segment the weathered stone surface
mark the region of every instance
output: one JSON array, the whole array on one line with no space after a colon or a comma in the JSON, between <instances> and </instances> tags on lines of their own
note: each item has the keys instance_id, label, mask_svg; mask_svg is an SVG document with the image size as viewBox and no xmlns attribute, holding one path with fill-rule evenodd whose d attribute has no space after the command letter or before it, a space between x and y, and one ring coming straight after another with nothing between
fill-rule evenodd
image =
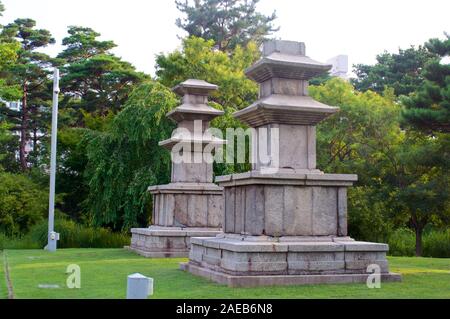
<instances>
[{"instance_id":1,"label":"weathered stone surface","mask_svg":"<svg viewBox=\"0 0 450 319\"><path fill-rule=\"evenodd\" d=\"M209 195L207 196L208 204L207 223L208 227L217 227L217 228L221 227L222 223L224 204L223 200L223 196Z\"/></svg>"},{"instance_id":2,"label":"weathered stone surface","mask_svg":"<svg viewBox=\"0 0 450 319\"><path fill-rule=\"evenodd\" d=\"M224 230L224 232L233 233L235 232L235 192L236 192L235 188L227 188L224 190L224 194L225 198L224 197L225 205L225 218L223 226Z\"/></svg>"},{"instance_id":3,"label":"weathered stone surface","mask_svg":"<svg viewBox=\"0 0 450 319\"><path fill-rule=\"evenodd\" d=\"M294 275L353 274L368 275L367 266L375 264L379 265L383 274L389 274L388 267L383 246L375 246L371 243L357 242L358 250L346 252L344 247L348 241L337 243L329 237L329 241L307 242L288 241L284 243L274 242L270 239L263 241L248 241L237 238L233 239L227 235L214 238L193 238L192 243L192 256L189 264L200 266L204 269L211 269L220 273L237 276L270 275ZM376 247L380 247L381 251L375 251Z\"/></svg>"},{"instance_id":4,"label":"weathered stone surface","mask_svg":"<svg viewBox=\"0 0 450 319\"><path fill-rule=\"evenodd\" d=\"M253 253L240 253L225 251L223 251L223 257L221 260L220 266L225 272L240 273L262 273L266 272L271 273L282 273L287 271L286 253L263 253L259 252Z\"/></svg>"},{"instance_id":5,"label":"weathered stone surface","mask_svg":"<svg viewBox=\"0 0 450 319\"><path fill-rule=\"evenodd\" d=\"M250 235L258 235L263 234L264 230L265 219L264 208L264 187L257 185L251 185L246 187L245 208L244 233Z\"/></svg>"},{"instance_id":6,"label":"weathered stone surface","mask_svg":"<svg viewBox=\"0 0 450 319\"><path fill-rule=\"evenodd\" d=\"M312 187L313 197L313 205L312 214L313 218L312 227L312 234L317 236L318 235L337 235L337 209L336 205L337 201L337 189L329 187Z\"/></svg>"},{"instance_id":7,"label":"weathered stone surface","mask_svg":"<svg viewBox=\"0 0 450 319\"><path fill-rule=\"evenodd\" d=\"M338 190L338 222L338 231L337 229L338 236L347 236L347 189L343 187L339 187Z\"/></svg>"},{"instance_id":8,"label":"weathered stone surface","mask_svg":"<svg viewBox=\"0 0 450 319\"><path fill-rule=\"evenodd\" d=\"M308 169L312 169L316 166L310 167L309 162L309 157L314 157L314 164L315 162L316 150L308 148L311 144L310 139L315 139L315 135L311 135L311 132L308 128L308 126L298 125L279 125L279 137L280 141L279 148L279 168ZM292 149L292 145L296 145L296 147Z\"/></svg>"},{"instance_id":9,"label":"weathered stone surface","mask_svg":"<svg viewBox=\"0 0 450 319\"><path fill-rule=\"evenodd\" d=\"M308 94L308 79L330 67L306 57L304 44L286 41L271 41L264 45L263 58L246 71L249 77L260 83L260 99L248 107L235 113L235 117L256 129L252 137L252 158L257 158L252 171L217 178L218 183L224 187L225 200L224 233L214 238L196 238L191 240L192 252L189 263L182 265L183 269L223 284L245 287L249 286L365 282L368 276L367 267L375 264L380 266L383 280L401 280L399 275L389 273L386 257L387 245L355 241L347 236L347 188L357 180L357 175L325 174L316 168L316 124L339 110L313 100ZM273 145L272 140L278 135L280 143ZM267 154L257 153L262 150L268 150ZM267 133L262 129L271 129Z\"/></svg>"},{"instance_id":10,"label":"weathered stone surface","mask_svg":"<svg viewBox=\"0 0 450 319\"><path fill-rule=\"evenodd\" d=\"M310 188L290 186L285 186L284 213L284 230L283 235L288 236L308 235L312 235L312 194L312 189Z\"/></svg>"},{"instance_id":11,"label":"weathered stone surface","mask_svg":"<svg viewBox=\"0 0 450 319\"><path fill-rule=\"evenodd\" d=\"M234 213L235 217L234 228L234 232L239 234L244 232L245 214L245 207L246 199L245 201L246 192L246 188L244 187L237 187L235 190L235 203L234 207L235 211Z\"/></svg>"},{"instance_id":12,"label":"weathered stone surface","mask_svg":"<svg viewBox=\"0 0 450 319\"><path fill-rule=\"evenodd\" d=\"M212 164L202 163L172 163L172 182L182 182L203 183L207 183L213 180Z\"/></svg>"},{"instance_id":13,"label":"weathered stone surface","mask_svg":"<svg viewBox=\"0 0 450 319\"><path fill-rule=\"evenodd\" d=\"M188 227L220 227L223 214L223 204L222 189L217 189L215 185L211 184L203 184L214 186L210 189L198 190L193 189L189 190L183 190L183 193L177 191L169 192L159 190L153 191L154 195L154 223L161 226Z\"/></svg>"},{"instance_id":14,"label":"weathered stone surface","mask_svg":"<svg viewBox=\"0 0 450 319\"><path fill-rule=\"evenodd\" d=\"M278 173L269 174L260 172L262 171L254 170L249 172L216 177L216 181L222 186L226 187L231 186L256 185L287 185L310 186L337 186L346 187L350 186L357 181L357 175L351 174L325 174L321 172L317 172L311 173L312 170L290 170L287 172L286 170L280 169Z\"/></svg>"},{"instance_id":15,"label":"weathered stone surface","mask_svg":"<svg viewBox=\"0 0 450 319\"><path fill-rule=\"evenodd\" d=\"M173 226L182 226L186 227L189 223L188 218L188 196L183 194L175 194L174 197L175 197L174 210L173 214L174 216L174 222ZM166 212L166 214L170 214L170 212ZM154 196L154 198L155 198L159 196Z\"/></svg>"},{"instance_id":16,"label":"weathered stone surface","mask_svg":"<svg viewBox=\"0 0 450 319\"><path fill-rule=\"evenodd\" d=\"M172 227L150 226L152 227L140 229L131 229L132 234L131 245L127 248L137 253L146 257L158 258L171 257L188 257L189 252L191 245L191 237L201 237L205 238L210 237L214 237L221 233L221 229L217 228L208 228L204 227L198 228L194 227L190 228Z\"/></svg>"},{"instance_id":17,"label":"weathered stone surface","mask_svg":"<svg viewBox=\"0 0 450 319\"><path fill-rule=\"evenodd\" d=\"M256 185L225 187L225 209L226 219L224 232L231 233L252 235L287 236L344 236L346 232L346 206L338 203L338 193L340 197L339 201L346 201L346 192L341 191L342 187L309 187L293 185ZM338 227L338 217L340 222Z\"/></svg>"},{"instance_id":18,"label":"weathered stone surface","mask_svg":"<svg viewBox=\"0 0 450 319\"><path fill-rule=\"evenodd\" d=\"M265 212L265 234L271 236L279 236L283 235L283 227L284 195L284 187L280 186L264 186Z\"/></svg>"},{"instance_id":19,"label":"weathered stone surface","mask_svg":"<svg viewBox=\"0 0 450 319\"><path fill-rule=\"evenodd\" d=\"M184 263L179 265L183 271L188 271L193 274L230 287L248 287L271 286L282 286L327 284L363 283L367 282L368 274L331 274L309 275L251 275L247 276L237 275L232 275L217 271L190 263ZM402 278L400 274L391 273L381 274L381 282L400 282Z\"/></svg>"}]
</instances>

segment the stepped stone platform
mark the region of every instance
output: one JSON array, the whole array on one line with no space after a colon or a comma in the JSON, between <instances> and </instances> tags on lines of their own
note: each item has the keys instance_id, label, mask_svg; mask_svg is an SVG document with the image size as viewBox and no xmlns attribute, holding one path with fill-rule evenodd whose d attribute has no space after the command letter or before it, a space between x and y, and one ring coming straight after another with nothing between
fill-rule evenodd
<instances>
[{"instance_id":1,"label":"stepped stone platform","mask_svg":"<svg viewBox=\"0 0 450 319\"><path fill-rule=\"evenodd\" d=\"M347 237L317 236L284 236L277 238L266 236L251 236L222 234L215 238L191 238L192 245L189 262L180 265L181 269L231 287L247 287L281 285L293 285L335 283L347 283L366 282L369 275L366 270L369 265L376 264L381 267L381 281L401 281L401 275L390 273L386 259L387 245L375 243L359 242Z\"/></svg>"},{"instance_id":2,"label":"stepped stone platform","mask_svg":"<svg viewBox=\"0 0 450 319\"><path fill-rule=\"evenodd\" d=\"M209 228L201 227L197 228L193 227L172 227L150 226L149 228L135 229L131 230L133 234L131 243L131 247L125 247L140 255L149 258L183 258L188 257L191 244L191 237L213 237L223 232L218 228Z\"/></svg>"}]
</instances>

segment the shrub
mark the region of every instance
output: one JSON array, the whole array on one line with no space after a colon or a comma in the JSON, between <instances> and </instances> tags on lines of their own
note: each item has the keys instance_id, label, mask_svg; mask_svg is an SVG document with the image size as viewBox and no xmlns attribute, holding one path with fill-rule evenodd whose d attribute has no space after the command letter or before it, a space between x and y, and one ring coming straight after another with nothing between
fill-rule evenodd
<instances>
[{"instance_id":1,"label":"shrub","mask_svg":"<svg viewBox=\"0 0 450 319\"><path fill-rule=\"evenodd\" d=\"M423 242L423 257L433 257L450 258L450 229L448 229L444 231L432 231L424 235Z\"/></svg>"},{"instance_id":2,"label":"shrub","mask_svg":"<svg viewBox=\"0 0 450 319\"><path fill-rule=\"evenodd\" d=\"M415 236L414 232L409 229L401 228L396 230L390 235L388 239L389 249L389 255L396 256L415 256Z\"/></svg>"},{"instance_id":3,"label":"shrub","mask_svg":"<svg viewBox=\"0 0 450 319\"><path fill-rule=\"evenodd\" d=\"M35 224L42 220L47 212L48 202L47 193L39 186L32 181L25 175L6 173L0 172L0 231L9 236L18 236L25 233Z\"/></svg>"},{"instance_id":4,"label":"shrub","mask_svg":"<svg viewBox=\"0 0 450 319\"><path fill-rule=\"evenodd\" d=\"M114 233L107 229L103 228L93 228L78 224L70 220L58 219L55 222L55 231L60 233L60 240L58 243L58 248L121 248L130 243L130 239L128 235L123 233ZM48 225L46 221L39 223L32 227L28 234L19 238L9 238L4 235L0 234L0 249L39 249L44 247L47 243L47 239Z\"/></svg>"},{"instance_id":5,"label":"shrub","mask_svg":"<svg viewBox=\"0 0 450 319\"><path fill-rule=\"evenodd\" d=\"M30 238L26 236L22 237L8 237L4 234L0 233L0 250L5 249L39 249L44 247L45 246L40 246L39 243L35 242Z\"/></svg>"},{"instance_id":6,"label":"shrub","mask_svg":"<svg viewBox=\"0 0 450 319\"><path fill-rule=\"evenodd\" d=\"M450 258L450 229L445 230L430 230L423 234L423 257L446 258ZM396 230L390 235L388 240L389 248L389 254L393 256L415 256L415 235L413 231L409 229L402 228Z\"/></svg>"}]
</instances>

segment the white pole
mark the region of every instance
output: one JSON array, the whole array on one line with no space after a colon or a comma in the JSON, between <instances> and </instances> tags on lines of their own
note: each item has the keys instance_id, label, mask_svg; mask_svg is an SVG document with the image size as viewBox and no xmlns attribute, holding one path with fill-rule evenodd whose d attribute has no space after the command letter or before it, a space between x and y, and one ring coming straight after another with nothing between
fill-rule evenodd
<instances>
[{"instance_id":1,"label":"white pole","mask_svg":"<svg viewBox=\"0 0 450 319\"><path fill-rule=\"evenodd\" d=\"M59 70L55 67L53 77L53 96L52 115L51 138L51 149L50 172L50 179L49 202L49 211L48 234L48 244L46 247L47 250L52 252L56 251L57 245L57 240L59 240L59 234L55 233L54 228L54 216L55 194L55 186L56 164L57 140L57 131L58 109L59 80Z\"/></svg>"}]
</instances>

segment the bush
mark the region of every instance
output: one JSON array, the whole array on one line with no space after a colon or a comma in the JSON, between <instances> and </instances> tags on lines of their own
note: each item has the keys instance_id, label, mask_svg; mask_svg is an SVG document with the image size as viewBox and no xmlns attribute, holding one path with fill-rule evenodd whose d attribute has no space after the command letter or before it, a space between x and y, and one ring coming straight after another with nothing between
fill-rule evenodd
<instances>
[{"instance_id":1,"label":"bush","mask_svg":"<svg viewBox=\"0 0 450 319\"><path fill-rule=\"evenodd\" d=\"M446 258L450 258L450 229L442 231L438 230L430 230L423 235L423 257ZM389 248L389 254L393 256L415 256L415 233L411 230L402 228L395 231L390 235L388 240Z\"/></svg>"},{"instance_id":2,"label":"bush","mask_svg":"<svg viewBox=\"0 0 450 319\"><path fill-rule=\"evenodd\" d=\"M387 212L389 211L388 203L382 200L376 188L364 186L365 187L358 186L350 189L348 195L348 223L349 233L357 240L376 242L386 242L389 235L392 231L393 225L387 216Z\"/></svg>"},{"instance_id":3,"label":"bush","mask_svg":"<svg viewBox=\"0 0 450 319\"><path fill-rule=\"evenodd\" d=\"M20 237L8 237L4 234L0 233L0 250L5 249L40 249L44 247L45 246L40 246L39 243L32 241L31 238L27 237L28 236Z\"/></svg>"},{"instance_id":4,"label":"bush","mask_svg":"<svg viewBox=\"0 0 450 319\"><path fill-rule=\"evenodd\" d=\"M12 237L21 235L27 232L35 224L42 221L47 211L48 203L48 194L39 186L32 181L25 175L5 173L0 172L0 232Z\"/></svg>"},{"instance_id":5,"label":"bush","mask_svg":"<svg viewBox=\"0 0 450 319\"><path fill-rule=\"evenodd\" d=\"M423 257L433 257L450 258L450 228L445 231L433 231L426 234L423 239Z\"/></svg>"},{"instance_id":6,"label":"bush","mask_svg":"<svg viewBox=\"0 0 450 319\"><path fill-rule=\"evenodd\" d=\"M55 231L60 233L60 240L58 243L58 248L121 248L130 243L130 239L128 235L121 233L114 233L107 229L103 228L94 228L81 225L70 220L60 219L55 220ZM42 222L33 226L28 234L20 238L8 238L4 235L0 235L0 249L36 249L43 248L47 243L47 238L48 226L47 222Z\"/></svg>"},{"instance_id":7,"label":"bush","mask_svg":"<svg viewBox=\"0 0 450 319\"><path fill-rule=\"evenodd\" d=\"M390 235L388 239L389 249L389 255L396 256L415 256L415 236L414 232L409 229L401 228L396 230Z\"/></svg>"}]
</instances>

